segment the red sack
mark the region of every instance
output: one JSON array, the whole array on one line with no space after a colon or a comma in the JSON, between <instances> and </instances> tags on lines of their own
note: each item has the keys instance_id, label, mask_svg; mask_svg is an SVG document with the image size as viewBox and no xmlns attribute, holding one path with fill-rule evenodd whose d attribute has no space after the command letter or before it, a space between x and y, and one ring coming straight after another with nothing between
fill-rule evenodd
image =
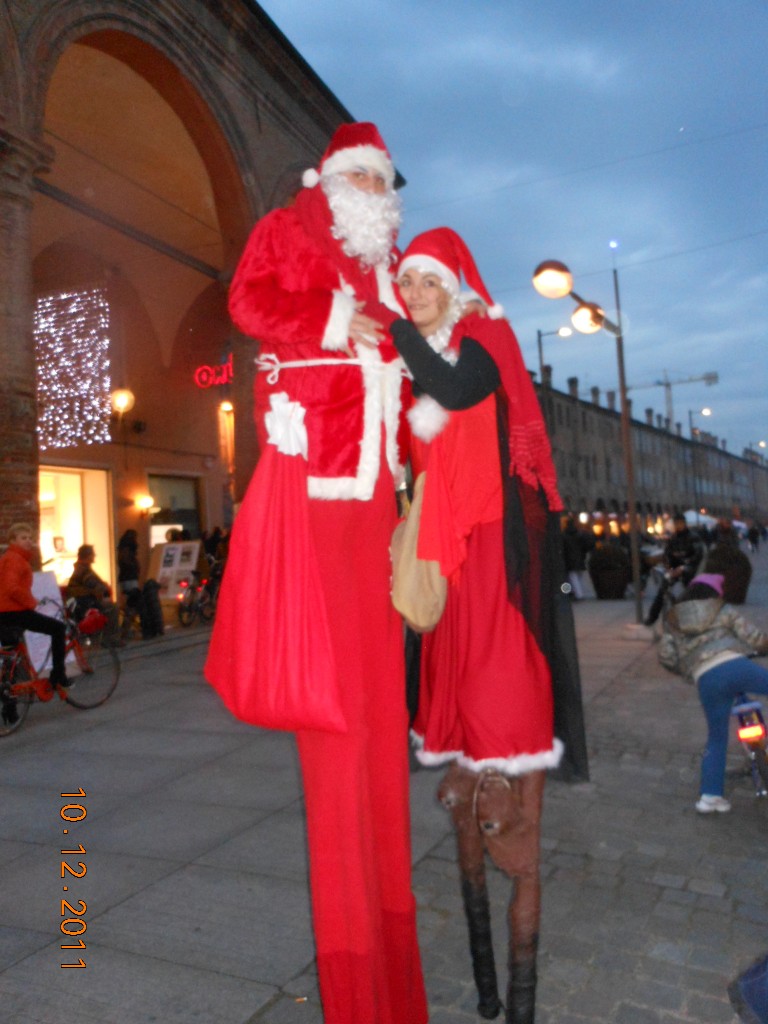
<instances>
[{"instance_id":1,"label":"red sack","mask_svg":"<svg viewBox=\"0 0 768 1024\"><path fill-rule=\"evenodd\" d=\"M214 627L204 673L234 716L253 725L282 730L311 729L345 733L347 729L339 699L336 670L318 564L310 532L307 487L307 464L303 457L282 455L271 443L266 445L237 516L231 534L228 559L219 595Z\"/></svg>"}]
</instances>

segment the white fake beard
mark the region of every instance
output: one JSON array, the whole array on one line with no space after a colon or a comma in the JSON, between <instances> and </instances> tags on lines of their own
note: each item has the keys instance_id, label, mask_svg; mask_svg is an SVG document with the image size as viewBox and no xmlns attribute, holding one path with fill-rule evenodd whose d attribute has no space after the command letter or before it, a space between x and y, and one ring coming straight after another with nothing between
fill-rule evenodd
<instances>
[{"instance_id":1,"label":"white fake beard","mask_svg":"<svg viewBox=\"0 0 768 1024\"><path fill-rule=\"evenodd\" d=\"M326 196L333 216L334 225L332 229L333 237L339 240L346 255L359 258L363 264L373 267L380 264L388 264L401 221L401 200L392 188L381 195L367 193L354 187L340 173L321 178L321 185Z\"/></svg>"}]
</instances>

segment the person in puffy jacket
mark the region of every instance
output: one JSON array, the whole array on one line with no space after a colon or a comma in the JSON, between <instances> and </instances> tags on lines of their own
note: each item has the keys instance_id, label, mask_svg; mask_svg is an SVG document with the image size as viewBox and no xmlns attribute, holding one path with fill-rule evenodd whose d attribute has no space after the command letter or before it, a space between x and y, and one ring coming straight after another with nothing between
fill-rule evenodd
<instances>
[{"instance_id":1,"label":"person in puffy jacket","mask_svg":"<svg viewBox=\"0 0 768 1024\"><path fill-rule=\"evenodd\" d=\"M36 545L33 528L27 523L17 523L9 528L7 549L0 559L0 628L21 629L50 636L52 645L52 665L50 675L51 683L65 688L69 686L65 668L66 627L63 621L50 615L42 614L36 610L38 603L32 592L33 574L31 564ZM3 720L10 724L17 720L18 715L13 700L4 699L0 710Z\"/></svg>"},{"instance_id":2,"label":"person in puffy jacket","mask_svg":"<svg viewBox=\"0 0 768 1024\"><path fill-rule=\"evenodd\" d=\"M664 667L685 677L687 681L696 684L708 727L707 743L702 757L700 797L695 806L700 813L727 812L732 806L723 796L730 713L735 698L742 693L768 695L768 670L749 659L754 655L768 653L768 635L750 623L732 606L722 600L724 576L718 574L700 574L693 578L681 597L666 616L659 651L659 660Z\"/></svg>"}]
</instances>

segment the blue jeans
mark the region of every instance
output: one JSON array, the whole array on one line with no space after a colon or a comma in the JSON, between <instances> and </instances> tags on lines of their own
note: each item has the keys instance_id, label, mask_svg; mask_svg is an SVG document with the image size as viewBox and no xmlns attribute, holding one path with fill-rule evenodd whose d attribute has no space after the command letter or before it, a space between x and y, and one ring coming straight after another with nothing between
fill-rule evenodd
<instances>
[{"instance_id":1,"label":"blue jeans","mask_svg":"<svg viewBox=\"0 0 768 1024\"><path fill-rule=\"evenodd\" d=\"M705 672L698 680L698 693L708 723L708 738L701 765L701 793L722 796L724 789L725 766L729 732L730 714L734 699L739 693L768 695L768 670L748 658L739 657L719 665Z\"/></svg>"}]
</instances>

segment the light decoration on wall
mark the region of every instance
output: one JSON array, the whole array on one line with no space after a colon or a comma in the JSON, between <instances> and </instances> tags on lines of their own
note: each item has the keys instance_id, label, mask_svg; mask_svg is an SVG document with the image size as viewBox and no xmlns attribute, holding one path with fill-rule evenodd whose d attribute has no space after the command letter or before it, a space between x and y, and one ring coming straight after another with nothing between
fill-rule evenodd
<instances>
[{"instance_id":1,"label":"light decoration on wall","mask_svg":"<svg viewBox=\"0 0 768 1024\"><path fill-rule=\"evenodd\" d=\"M97 287L40 297L36 302L34 325L36 350L39 446L42 450L67 447L81 443L96 444L110 442L111 386L109 348L109 308L105 289Z\"/></svg>"}]
</instances>

